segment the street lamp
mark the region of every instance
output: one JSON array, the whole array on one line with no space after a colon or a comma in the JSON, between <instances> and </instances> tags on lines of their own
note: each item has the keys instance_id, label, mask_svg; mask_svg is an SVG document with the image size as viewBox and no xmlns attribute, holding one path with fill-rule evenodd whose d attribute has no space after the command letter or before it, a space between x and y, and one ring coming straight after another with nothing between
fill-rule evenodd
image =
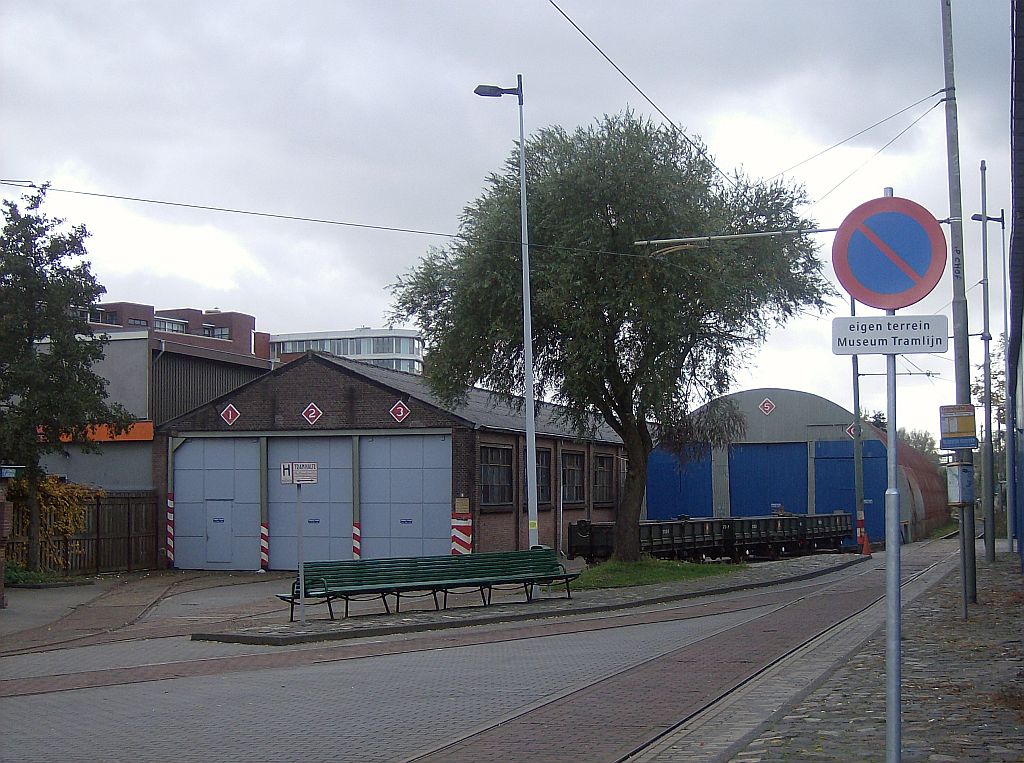
<instances>
[{"instance_id":1,"label":"street lamp","mask_svg":"<svg viewBox=\"0 0 1024 763\"><path fill-rule=\"evenodd\" d=\"M1005 218L1005 210L1001 210L998 217L989 215L985 214L975 214L970 218L985 225L989 222L1000 222L1002 234L1003 329L1004 345L1004 409L1006 437L1003 445L1006 464L1006 494L1007 534L1009 551L1013 552L1014 520L1016 497L1016 483L1015 479L1016 463L1015 453L1016 421L1016 403L1008 394L1010 388L1009 381L1011 370L1009 366L1008 338L1009 306L1007 291L1008 272L1006 267ZM983 244L987 246L987 237L983 235ZM985 374L990 377L991 372L989 368Z\"/></svg>"},{"instance_id":2,"label":"street lamp","mask_svg":"<svg viewBox=\"0 0 1024 763\"><path fill-rule=\"evenodd\" d=\"M528 516L528 538L530 547L538 545L538 515L535 420L531 313L526 181L525 142L522 75L517 75L517 86L513 88L504 88L492 85L478 85L473 93L486 97L500 97L504 95L514 95L518 97L520 134L519 149L519 165L520 187L523 318L525 423L527 455L526 456Z\"/></svg>"}]
</instances>

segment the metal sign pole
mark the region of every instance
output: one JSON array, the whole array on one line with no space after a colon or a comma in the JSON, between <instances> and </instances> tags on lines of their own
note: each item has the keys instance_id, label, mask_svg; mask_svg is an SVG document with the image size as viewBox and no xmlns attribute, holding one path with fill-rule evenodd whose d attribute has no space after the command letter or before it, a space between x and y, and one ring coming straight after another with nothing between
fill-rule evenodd
<instances>
[{"instance_id":1,"label":"metal sign pole","mask_svg":"<svg viewBox=\"0 0 1024 763\"><path fill-rule=\"evenodd\" d=\"M886 356L887 372L887 448L888 486L885 495L886 533L886 584L887 618L886 626L887 644L886 653L887 713L887 763L901 763L901 612L900 567L901 537L898 474L896 414L896 354ZM886 315L895 316L895 310L886 310Z\"/></svg>"},{"instance_id":2,"label":"metal sign pole","mask_svg":"<svg viewBox=\"0 0 1024 763\"><path fill-rule=\"evenodd\" d=\"M303 565L303 524L301 494L302 483L296 483L296 510L297 532L297 558L298 572L300 596L299 600L300 606L300 617L302 625L306 626L305 597L304 572Z\"/></svg>"}]
</instances>

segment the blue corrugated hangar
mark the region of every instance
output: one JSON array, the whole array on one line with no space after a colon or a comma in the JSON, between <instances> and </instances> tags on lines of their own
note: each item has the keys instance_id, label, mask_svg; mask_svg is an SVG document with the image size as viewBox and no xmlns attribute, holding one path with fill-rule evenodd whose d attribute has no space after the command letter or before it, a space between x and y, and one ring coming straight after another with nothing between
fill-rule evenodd
<instances>
[{"instance_id":1,"label":"blue corrugated hangar","mask_svg":"<svg viewBox=\"0 0 1024 763\"><path fill-rule=\"evenodd\" d=\"M805 392L776 388L763 388L736 393L725 397L740 411L747 425L743 438L722 449L705 448L700 456L683 463L673 454L657 449L650 458L648 472L647 519L670 519L679 516L760 516L782 511L798 514L819 514L843 511L856 515L854 479L854 441L848 430L854 422L853 413L822 397ZM901 511L905 539L920 538L947 520L944 485L937 469L911 447L899 444ZM887 480L885 434L867 424L863 426L863 462L866 530L872 542L884 539L884 496Z\"/></svg>"}]
</instances>

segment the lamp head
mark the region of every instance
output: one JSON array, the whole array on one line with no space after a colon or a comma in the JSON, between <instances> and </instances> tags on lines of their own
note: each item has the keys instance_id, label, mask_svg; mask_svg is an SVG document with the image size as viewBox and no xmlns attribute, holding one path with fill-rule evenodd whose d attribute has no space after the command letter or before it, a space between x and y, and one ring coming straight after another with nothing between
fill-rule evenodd
<instances>
[{"instance_id":1,"label":"lamp head","mask_svg":"<svg viewBox=\"0 0 1024 763\"><path fill-rule=\"evenodd\" d=\"M498 86L481 84L475 88L474 93L479 96L490 97L500 97L510 91L508 91Z\"/></svg>"}]
</instances>

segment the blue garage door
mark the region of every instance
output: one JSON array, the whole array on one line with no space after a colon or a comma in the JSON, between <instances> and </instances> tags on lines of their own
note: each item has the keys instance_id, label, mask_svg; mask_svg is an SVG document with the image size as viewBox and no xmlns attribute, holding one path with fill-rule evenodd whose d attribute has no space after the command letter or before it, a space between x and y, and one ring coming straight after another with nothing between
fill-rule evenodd
<instances>
[{"instance_id":1,"label":"blue garage door","mask_svg":"<svg viewBox=\"0 0 1024 763\"><path fill-rule=\"evenodd\" d=\"M318 464L316 484L306 484L301 487L303 551L304 560L344 560L352 557L352 440L348 437L273 437L268 440L268 486L269 564L272 569L297 570L298 546L298 518L296 512L296 485L280 484L280 466L282 462L314 462Z\"/></svg>"},{"instance_id":2,"label":"blue garage door","mask_svg":"<svg viewBox=\"0 0 1024 763\"><path fill-rule=\"evenodd\" d=\"M855 515L853 440L839 441L819 441L815 443L815 513L830 513L834 511L844 511ZM870 539L877 540L884 538L884 494L887 484L886 448L879 440L863 440L863 459L865 507L865 527Z\"/></svg>"},{"instance_id":3,"label":"blue garage door","mask_svg":"<svg viewBox=\"0 0 1024 763\"><path fill-rule=\"evenodd\" d=\"M361 546L363 558L386 558L449 554L451 550L452 472L451 438L447 435L408 435L404 436L364 436L360 438L360 482Z\"/></svg>"},{"instance_id":4,"label":"blue garage door","mask_svg":"<svg viewBox=\"0 0 1024 763\"><path fill-rule=\"evenodd\" d=\"M729 476L731 516L758 516L771 514L774 505L780 505L790 513L807 514L808 506L807 442L794 443L744 444L731 445L729 449Z\"/></svg>"},{"instance_id":5,"label":"blue garage door","mask_svg":"<svg viewBox=\"0 0 1024 763\"><path fill-rule=\"evenodd\" d=\"M174 566L181 569L241 570L258 570L260 566L260 549L259 446L256 438L197 438L186 440L174 453L175 521Z\"/></svg>"},{"instance_id":6,"label":"blue garage door","mask_svg":"<svg viewBox=\"0 0 1024 763\"><path fill-rule=\"evenodd\" d=\"M711 462L710 448L705 447L699 456L682 464L676 456L660 449L654 450L649 457L647 475L647 518L654 520L673 519L680 515L699 516L713 516Z\"/></svg>"}]
</instances>

